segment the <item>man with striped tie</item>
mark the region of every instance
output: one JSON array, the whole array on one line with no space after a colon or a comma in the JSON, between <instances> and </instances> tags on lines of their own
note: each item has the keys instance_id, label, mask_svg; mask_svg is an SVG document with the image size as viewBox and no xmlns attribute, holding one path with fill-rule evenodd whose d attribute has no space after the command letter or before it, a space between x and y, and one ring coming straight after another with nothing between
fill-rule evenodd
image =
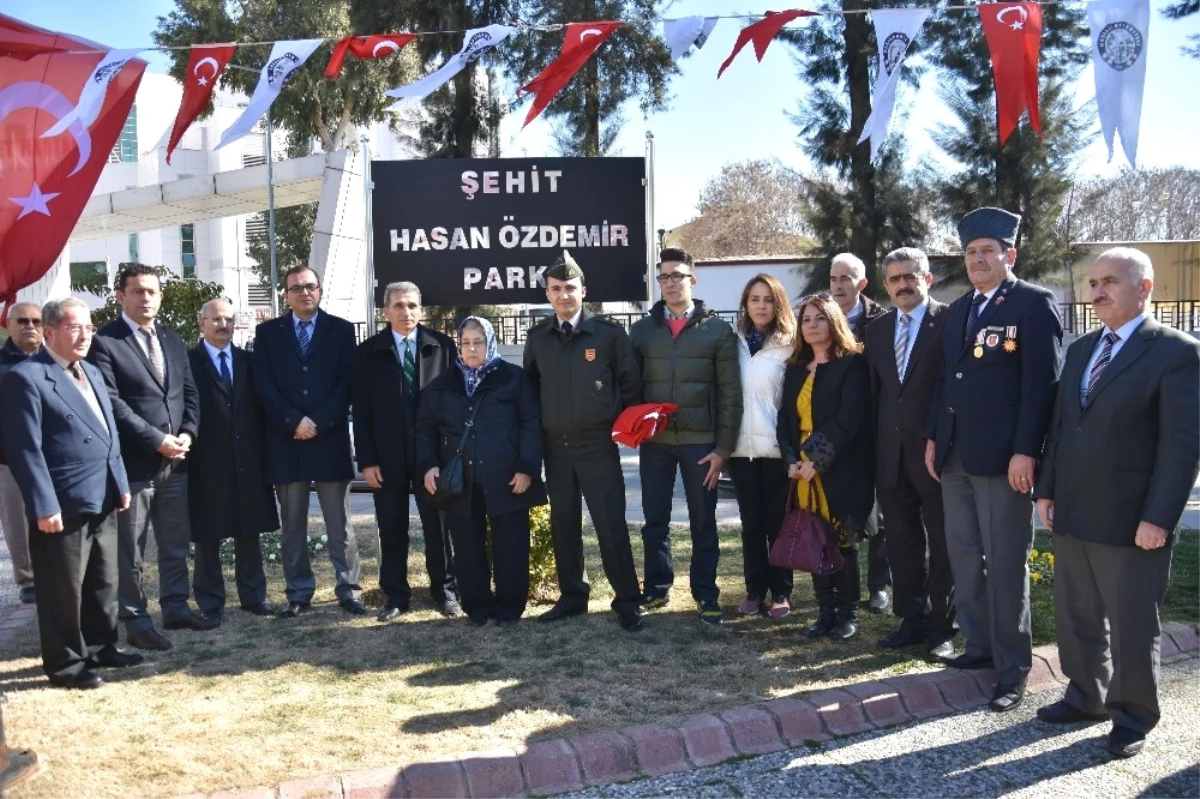
<instances>
[{"instance_id":1,"label":"man with striped tie","mask_svg":"<svg viewBox=\"0 0 1200 799\"><path fill-rule=\"evenodd\" d=\"M280 506L284 574L288 604L279 614L283 618L295 618L309 608L316 586L308 551L308 520L310 489L314 484L325 522L329 555L336 575L335 593L343 610L355 616L366 612L361 600L360 571L357 543L349 518L349 488L353 475L349 429L349 421L355 340L353 326L348 321L319 310L321 291L319 276L307 266L294 266L284 274L285 298L291 312L257 326L252 361L254 382L267 416L265 455L267 478L274 485Z\"/></svg>"},{"instance_id":2,"label":"man with striped tie","mask_svg":"<svg viewBox=\"0 0 1200 799\"><path fill-rule=\"evenodd\" d=\"M1112 720L1106 749L1117 758L1137 755L1160 716L1157 694L1161 632L1159 612L1165 595L1178 524L1200 468L1200 344L1183 334L1159 324L1147 313L1155 275L1149 257L1133 248L1112 248L1099 256L1089 272L1093 307L1104 326L1083 336L1069 347L1036 490L1038 512L1044 524L1054 532L1056 629L1063 672L1070 680L1062 700L1038 709L1038 718L1051 724Z\"/></svg>"},{"instance_id":3,"label":"man with striped tie","mask_svg":"<svg viewBox=\"0 0 1200 799\"><path fill-rule=\"evenodd\" d=\"M1062 328L1053 294L1013 276L1020 217L999 208L980 208L963 217L958 227L968 279L974 287L947 308L943 339L944 360L926 428L926 470L941 483L947 544L954 584L957 620L966 640L966 652L952 659L949 665L968 669L995 666L997 684L989 707L998 712L1013 710L1023 701L1027 676L1033 662L1027 562L1033 539L1031 491L1054 401L1060 363Z\"/></svg>"},{"instance_id":4,"label":"man with striped tie","mask_svg":"<svg viewBox=\"0 0 1200 799\"><path fill-rule=\"evenodd\" d=\"M444 529L441 511L434 505L416 465L415 439L416 415L421 390L454 364L458 348L450 338L421 324L422 306L420 288L410 281L389 284L384 291L384 311L389 327L366 340L358 348L354 365L353 425L356 460L372 490L380 543L380 587L388 598L376 620L388 622L409 610L412 593L408 578L409 530L409 497L413 495L421 521L426 568L430 581L431 600L445 617L460 616L450 535Z\"/></svg>"}]
</instances>

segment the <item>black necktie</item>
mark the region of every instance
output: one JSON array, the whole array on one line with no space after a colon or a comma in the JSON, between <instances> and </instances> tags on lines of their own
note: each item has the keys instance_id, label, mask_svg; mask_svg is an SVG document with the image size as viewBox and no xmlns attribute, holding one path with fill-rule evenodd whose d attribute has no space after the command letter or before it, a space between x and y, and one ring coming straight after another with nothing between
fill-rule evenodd
<instances>
[{"instance_id":1,"label":"black necktie","mask_svg":"<svg viewBox=\"0 0 1200 799\"><path fill-rule=\"evenodd\" d=\"M972 301L971 307L964 336L964 344L968 343L980 316L982 306L989 300L985 294L977 294Z\"/></svg>"},{"instance_id":2,"label":"black necktie","mask_svg":"<svg viewBox=\"0 0 1200 799\"><path fill-rule=\"evenodd\" d=\"M572 334L573 327L570 321L566 321L562 323L562 331L564 336L568 337Z\"/></svg>"},{"instance_id":3,"label":"black necktie","mask_svg":"<svg viewBox=\"0 0 1200 799\"><path fill-rule=\"evenodd\" d=\"M228 357L227 352L221 351L219 354L219 375L222 382L230 386L232 385L232 375L227 361Z\"/></svg>"}]
</instances>

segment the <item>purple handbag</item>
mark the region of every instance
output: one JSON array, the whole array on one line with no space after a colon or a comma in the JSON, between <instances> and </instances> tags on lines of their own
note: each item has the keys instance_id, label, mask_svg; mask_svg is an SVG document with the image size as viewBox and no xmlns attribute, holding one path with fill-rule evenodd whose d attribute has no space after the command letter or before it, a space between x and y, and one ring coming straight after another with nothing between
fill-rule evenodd
<instances>
[{"instance_id":1,"label":"purple handbag","mask_svg":"<svg viewBox=\"0 0 1200 799\"><path fill-rule=\"evenodd\" d=\"M787 492L785 516L776 540L770 549L769 562L772 566L824 576L837 572L843 567L844 559L837 545L835 533L827 522L815 512L815 491L809 490L807 508L795 507L797 481L792 479Z\"/></svg>"}]
</instances>

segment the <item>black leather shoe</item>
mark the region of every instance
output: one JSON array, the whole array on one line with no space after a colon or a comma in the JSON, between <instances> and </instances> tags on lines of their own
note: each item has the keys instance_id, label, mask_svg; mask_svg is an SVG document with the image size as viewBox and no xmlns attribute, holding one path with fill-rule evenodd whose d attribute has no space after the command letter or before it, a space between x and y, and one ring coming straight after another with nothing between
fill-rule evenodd
<instances>
[{"instance_id":1,"label":"black leather shoe","mask_svg":"<svg viewBox=\"0 0 1200 799\"><path fill-rule=\"evenodd\" d=\"M94 668L124 668L138 665L144 662L144 656L138 653L122 652L114 646L107 647L88 660L88 665Z\"/></svg>"},{"instance_id":2,"label":"black leather shoe","mask_svg":"<svg viewBox=\"0 0 1200 799\"><path fill-rule=\"evenodd\" d=\"M975 656L964 653L950 659L946 665L950 667L967 670L990 668L994 665L993 660L989 657Z\"/></svg>"},{"instance_id":3,"label":"black leather shoe","mask_svg":"<svg viewBox=\"0 0 1200 799\"><path fill-rule=\"evenodd\" d=\"M215 627L220 627L223 621L223 610L216 610L214 611L202 611L201 614L203 618L213 623Z\"/></svg>"},{"instance_id":4,"label":"black leather shoe","mask_svg":"<svg viewBox=\"0 0 1200 799\"><path fill-rule=\"evenodd\" d=\"M97 675L85 669L77 674L64 678L57 678L51 677L49 682L56 687L71 689L86 690L98 688L102 685L102 679Z\"/></svg>"},{"instance_id":5,"label":"black leather shoe","mask_svg":"<svg viewBox=\"0 0 1200 799\"><path fill-rule=\"evenodd\" d=\"M179 630L208 631L216 628L220 624L190 611L185 615L168 620L164 620L164 628L168 630Z\"/></svg>"},{"instance_id":6,"label":"black leather shoe","mask_svg":"<svg viewBox=\"0 0 1200 799\"><path fill-rule=\"evenodd\" d=\"M459 602L453 597L448 597L444 600L434 604L441 615L448 618L457 618L463 616L463 611Z\"/></svg>"},{"instance_id":7,"label":"black leather shoe","mask_svg":"<svg viewBox=\"0 0 1200 799\"><path fill-rule=\"evenodd\" d=\"M620 626L627 632L637 632L643 629L644 625L643 620L636 610L630 610L626 611L621 611L617 613Z\"/></svg>"},{"instance_id":8,"label":"black leather shoe","mask_svg":"<svg viewBox=\"0 0 1200 799\"><path fill-rule=\"evenodd\" d=\"M924 632L918 626L902 624L900 628L877 642L878 647L893 649L904 647L924 642L925 638Z\"/></svg>"},{"instance_id":9,"label":"black leather shoe","mask_svg":"<svg viewBox=\"0 0 1200 799\"><path fill-rule=\"evenodd\" d=\"M890 599L886 590L871 591L868 603L868 608L871 613L884 613L890 606Z\"/></svg>"},{"instance_id":10,"label":"black leather shoe","mask_svg":"<svg viewBox=\"0 0 1200 799\"><path fill-rule=\"evenodd\" d=\"M1109 720L1109 713L1091 713L1080 710L1061 700L1040 708L1036 712L1038 719L1051 724L1067 724L1079 722L1085 722L1094 723Z\"/></svg>"},{"instance_id":11,"label":"black leather shoe","mask_svg":"<svg viewBox=\"0 0 1200 799\"><path fill-rule=\"evenodd\" d=\"M289 602L287 606L278 613L278 618L285 619L296 618L311 607L310 603L293 602Z\"/></svg>"},{"instance_id":12,"label":"black leather shoe","mask_svg":"<svg viewBox=\"0 0 1200 799\"><path fill-rule=\"evenodd\" d=\"M1025 684L1024 680L1016 685L998 685L988 706L995 712L1007 712L1015 709L1022 703L1025 693Z\"/></svg>"},{"instance_id":13,"label":"black leather shoe","mask_svg":"<svg viewBox=\"0 0 1200 799\"><path fill-rule=\"evenodd\" d=\"M258 603L256 604L242 605L241 609L254 615L263 617L276 615L276 609L266 603Z\"/></svg>"},{"instance_id":14,"label":"black leather shoe","mask_svg":"<svg viewBox=\"0 0 1200 799\"><path fill-rule=\"evenodd\" d=\"M828 633L829 637L838 640L848 640L856 636L859 630L859 626L857 620L848 618L839 621L835 627Z\"/></svg>"},{"instance_id":15,"label":"black leather shoe","mask_svg":"<svg viewBox=\"0 0 1200 799\"><path fill-rule=\"evenodd\" d=\"M813 624L808 629L806 633L807 637L812 638L819 638L827 635L839 624L836 615L832 613L821 613Z\"/></svg>"},{"instance_id":16,"label":"black leather shoe","mask_svg":"<svg viewBox=\"0 0 1200 799\"><path fill-rule=\"evenodd\" d=\"M36 604L36 590L35 586L21 587L19 595L21 604Z\"/></svg>"},{"instance_id":17,"label":"black leather shoe","mask_svg":"<svg viewBox=\"0 0 1200 799\"><path fill-rule=\"evenodd\" d=\"M155 630L151 629L144 630L127 634L127 643L136 648L145 650L164 651L170 650L173 646L171 642Z\"/></svg>"},{"instance_id":18,"label":"black leather shoe","mask_svg":"<svg viewBox=\"0 0 1200 799\"><path fill-rule=\"evenodd\" d=\"M588 608L584 607L572 607L560 602L555 604L553 607L538 616L538 622L552 622L562 620L574 616L586 614Z\"/></svg>"},{"instance_id":19,"label":"black leather shoe","mask_svg":"<svg viewBox=\"0 0 1200 799\"><path fill-rule=\"evenodd\" d=\"M388 622L399 618L403 611L395 605L390 604L384 608L376 615L376 620L380 622Z\"/></svg>"},{"instance_id":20,"label":"black leather shoe","mask_svg":"<svg viewBox=\"0 0 1200 799\"><path fill-rule=\"evenodd\" d=\"M1114 726L1108 736L1106 748L1113 756L1120 758L1130 758L1141 752L1144 747L1145 734L1123 726Z\"/></svg>"},{"instance_id":21,"label":"black leather shoe","mask_svg":"<svg viewBox=\"0 0 1200 799\"><path fill-rule=\"evenodd\" d=\"M361 601L351 598L339 600L339 605L343 610L352 615L365 615L367 611Z\"/></svg>"},{"instance_id":22,"label":"black leather shoe","mask_svg":"<svg viewBox=\"0 0 1200 799\"><path fill-rule=\"evenodd\" d=\"M468 620L470 625L474 627L481 628L487 625L490 617L469 617Z\"/></svg>"},{"instance_id":23,"label":"black leather shoe","mask_svg":"<svg viewBox=\"0 0 1200 799\"><path fill-rule=\"evenodd\" d=\"M953 644L949 641L945 641L934 645L931 645L927 652L927 660L935 663L948 664L954 657L954 649Z\"/></svg>"}]
</instances>

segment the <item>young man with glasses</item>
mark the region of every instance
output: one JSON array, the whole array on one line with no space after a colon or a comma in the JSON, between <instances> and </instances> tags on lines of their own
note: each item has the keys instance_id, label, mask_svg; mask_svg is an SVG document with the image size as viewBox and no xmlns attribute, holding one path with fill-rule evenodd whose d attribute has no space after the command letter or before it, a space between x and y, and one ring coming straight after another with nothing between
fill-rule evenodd
<instances>
[{"instance_id":1,"label":"young man with glasses","mask_svg":"<svg viewBox=\"0 0 1200 799\"><path fill-rule=\"evenodd\" d=\"M716 520L717 483L722 469L735 447L743 410L736 337L731 327L691 296L697 280L692 256L682 249L668 248L661 252L657 278L662 298L645 317L634 324L629 335L643 383L645 403L674 402L679 408L661 432L640 447L640 473L645 521L642 533L645 551L644 606L651 610L667 607L674 577L669 528L676 471L682 474L692 537L691 588L703 622L717 626L723 621L716 578L719 554Z\"/></svg>"},{"instance_id":2,"label":"young man with glasses","mask_svg":"<svg viewBox=\"0 0 1200 799\"><path fill-rule=\"evenodd\" d=\"M316 586L308 551L308 517L310 486L315 484L328 535L330 557L336 576L335 593L343 610L353 615L365 614L359 582L360 568L356 538L349 520L349 487L353 476L348 419L351 399L355 343L352 323L319 310L321 291L318 275L306 266L294 266L284 274L285 296L290 312L257 326L252 361L255 385L266 412L266 471L268 481L275 486L282 523L283 563L288 604L278 615L293 619L309 608Z\"/></svg>"},{"instance_id":3,"label":"young man with glasses","mask_svg":"<svg viewBox=\"0 0 1200 799\"><path fill-rule=\"evenodd\" d=\"M0 447L0 519L12 562L14 579L19 589L21 603L30 604L36 602L35 585L28 545L28 524L19 490ZM11 369L38 352L42 344L42 326L41 309L34 303L18 303L10 308L7 326L9 337L0 351L0 380Z\"/></svg>"}]
</instances>

